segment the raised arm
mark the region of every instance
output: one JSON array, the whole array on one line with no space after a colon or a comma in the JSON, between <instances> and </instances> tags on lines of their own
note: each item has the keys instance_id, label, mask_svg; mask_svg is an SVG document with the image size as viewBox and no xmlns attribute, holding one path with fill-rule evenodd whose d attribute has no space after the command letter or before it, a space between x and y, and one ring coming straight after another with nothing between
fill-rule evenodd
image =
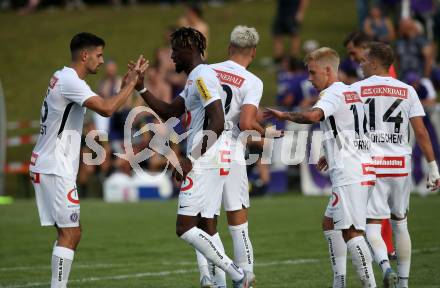
<instances>
[{"instance_id":1,"label":"raised arm","mask_svg":"<svg viewBox=\"0 0 440 288\"><path fill-rule=\"evenodd\" d=\"M92 110L105 117L109 117L121 107L125 103L132 93L134 89L138 79L139 75L145 73L148 66L148 62L141 55L133 68L128 71L124 78L123 87L119 93L113 97L106 99L99 96L95 96L91 97L84 102L82 105Z\"/></svg>"}]
</instances>

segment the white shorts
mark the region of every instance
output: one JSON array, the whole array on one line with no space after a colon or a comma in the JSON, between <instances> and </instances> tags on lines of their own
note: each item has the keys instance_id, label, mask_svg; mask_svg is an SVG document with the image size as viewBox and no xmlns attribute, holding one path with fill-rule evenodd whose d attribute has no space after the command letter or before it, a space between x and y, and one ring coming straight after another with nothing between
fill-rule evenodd
<instances>
[{"instance_id":1,"label":"white shorts","mask_svg":"<svg viewBox=\"0 0 440 288\"><path fill-rule=\"evenodd\" d=\"M213 218L221 206L222 194L228 171L227 169L215 169L199 169L190 171L181 187L178 199L178 215L196 216L199 214L204 218Z\"/></svg>"},{"instance_id":2,"label":"white shorts","mask_svg":"<svg viewBox=\"0 0 440 288\"><path fill-rule=\"evenodd\" d=\"M390 218L390 214L392 214L399 218L405 218L406 214L409 209L409 200L412 182L410 173L406 176L392 177L381 177L378 175L376 180L376 184L368 204L367 218L374 219L386 219Z\"/></svg>"},{"instance_id":3,"label":"white shorts","mask_svg":"<svg viewBox=\"0 0 440 288\"><path fill-rule=\"evenodd\" d=\"M325 212L325 216L333 219L334 227L335 230L341 230L350 228L352 225L358 230L365 230L366 225L367 203L373 190L373 186L359 183L332 188L332 194L329 203Z\"/></svg>"},{"instance_id":4,"label":"white shorts","mask_svg":"<svg viewBox=\"0 0 440 288\"><path fill-rule=\"evenodd\" d=\"M246 166L241 164L236 161L232 161L230 170L229 174L226 178L222 199L223 205L225 211L234 211L241 210L243 207L248 208L250 207L249 194L249 187ZM220 215L220 206L216 214L216 215Z\"/></svg>"},{"instance_id":5,"label":"white shorts","mask_svg":"<svg viewBox=\"0 0 440 288\"><path fill-rule=\"evenodd\" d=\"M60 176L30 172L31 179L34 187L37 206L39 214L40 220L42 226L51 226L55 225L60 228L73 227L79 227L80 219L80 203L77 192L75 181Z\"/></svg>"}]
</instances>

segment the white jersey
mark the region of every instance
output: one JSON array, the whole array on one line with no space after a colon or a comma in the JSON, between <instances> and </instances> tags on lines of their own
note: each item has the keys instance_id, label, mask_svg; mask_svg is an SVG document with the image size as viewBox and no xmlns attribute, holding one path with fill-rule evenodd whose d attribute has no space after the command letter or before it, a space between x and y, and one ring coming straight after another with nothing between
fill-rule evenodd
<instances>
[{"instance_id":1,"label":"white jersey","mask_svg":"<svg viewBox=\"0 0 440 288\"><path fill-rule=\"evenodd\" d=\"M200 64L192 70L188 76L186 86L179 96L183 98L185 102L186 112L186 125L189 132L187 140L187 154L190 154L202 139L202 132L206 129L208 118L205 117L205 107L217 100L221 100L220 94L221 90L220 84L215 72L207 64ZM220 165L217 152L221 148L223 137L221 137L201 158L199 162L204 168L216 168Z\"/></svg>"},{"instance_id":2,"label":"white jersey","mask_svg":"<svg viewBox=\"0 0 440 288\"><path fill-rule=\"evenodd\" d=\"M410 156L412 152L412 148L409 144L410 133L409 132L409 118L426 115L416 92L413 87L391 77L372 76L352 85L360 95L362 100L365 104L366 114L368 119L368 123L367 127L372 144L372 153L376 168L378 174L396 174L409 172L411 168Z\"/></svg>"},{"instance_id":3,"label":"white jersey","mask_svg":"<svg viewBox=\"0 0 440 288\"><path fill-rule=\"evenodd\" d=\"M79 165L81 137L83 126L84 116L86 108L82 107L83 103L89 98L98 94L93 92L85 81L79 78L75 70L65 66L63 69L56 72L50 80L46 96L43 102L41 113L40 128L40 134L32 153L30 171L37 173L57 175L71 179L76 179Z\"/></svg>"},{"instance_id":4,"label":"white jersey","mask_svg":"<svg viewBox=\"0 0 440 288\"><path fill-rule=\"evenodd\" d=\"M357 183L369 182L375 180L375 175L370 153L370 148L371 144L365 133L363 128L364 118L364 111L363 104L358 94L350 90L348 86L340 82L335 82L320 93L320 98L314 107L320 108L324 113L324 118L320 124L323 135L325 156L328 163L330 176L333 187L337 187Z\"/></svg>"},{"instance_id":5,"label":"white jersey","mask_svg":"<svg viewBox=\"0 0 440 288\"><path fill-rule=\"evenodd\" d=\"M256 106L258 109L263 91L263 82L256 76L250 72L244 67L231 60L210 65L215 71L223 89L222 97L225 105L225 120L232 129L232 135L236 140L240 132L239 124L241 107L246 104L250 104Z\"/></svg>"}]
</instances>

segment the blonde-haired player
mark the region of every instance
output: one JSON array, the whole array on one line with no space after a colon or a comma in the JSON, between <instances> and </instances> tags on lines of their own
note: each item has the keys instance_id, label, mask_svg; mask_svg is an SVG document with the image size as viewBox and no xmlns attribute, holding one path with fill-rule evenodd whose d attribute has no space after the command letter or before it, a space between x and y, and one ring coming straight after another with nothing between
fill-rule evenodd
<instances>
[{"instance_id":1,"label":"blonde-haired player","mask_svg":"<svg viewBox=\"0 0 440 288\"><path fill-rule=\"evenodd\" d=\"M256 47L259 41L259 35L255 28L244 26L236 26L230 34L230 43L228 49L229 59L223 62L210 65L215 71L223 89L223 97L226 124L231 130L231 141L232 161L223 192L223 203L227 216L230 233L233 241L234 253L234 263L246 271L253 272L254 254L248 231L247 210L250 205L247 173L244 158L244 147L238 140L239 135L242 130L254 130L264 136L265 130L255 120L264 85L261 80L246 69L254 60L256 53ZM208 263L201 253L197 252L197 257L201 278L201 287L226 287L225 274L219 269L215 269L213 275L208 274L213 269L208 269ZM214 238L221 242L217 231L211 231ZM217 215L220 215L220 207L218 207Z\"/></svg>"},{"instance_id":2,"label":"blonde-haired player","mask_svg":"<svg viewBox=\"0 0 440 288\"><path fill-rule=\"evenodd\" d=\"M324 234L328 242L331 261L334 274L333 287L345 287L346 261L346 249L350 251L353 263L364 287L376 287L372 266L372 260L368 246L363 236L366 224L367 202L374 184L375 176L369 149L370 145L369 139L365 136L363 127L364 117L364 109L360 97L337 79L339 60L337 52L332 49L324 47L309 53L305 59L309 73L309 79L320 92L320 98L316 105L308 111L302 112L283 112L269 109L265 112L265 116L307 124L320 122L321 129L323 133L326 163L320 160L319 166L328 166L332 185L332 196L329 202L323 221Z\"/></svg>"}]
</instances>

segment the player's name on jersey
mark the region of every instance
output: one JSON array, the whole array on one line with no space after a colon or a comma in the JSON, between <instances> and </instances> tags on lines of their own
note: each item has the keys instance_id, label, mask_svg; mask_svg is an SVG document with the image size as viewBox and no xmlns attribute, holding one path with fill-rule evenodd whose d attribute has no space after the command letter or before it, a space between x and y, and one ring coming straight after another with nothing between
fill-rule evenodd
<instances>
[{"instance_id":1,"label":"player's name on jersey","mask_svg":"<svg viewBox=\"0 0 440 288\"><path fill-rule=\"evenodd\" d=\"M383 143L402 144L403 142L403 136L402 134L390 133L381 133L373 132L375 133L370 133L370 138L372 142L377 143Z\"/></svg>"},{"instance_id":2,"label":"player's name on jersey","mask_svg":"<svg viewBox=\"0 0 440 288\"><path fill-rule=\"evenodd\" d=\"M371 141L370 140L362 139L357 139L353 141L353 146L359 150L363 150L367 151L370 150L371 145Z\"/></svg>"}]
</instances>

